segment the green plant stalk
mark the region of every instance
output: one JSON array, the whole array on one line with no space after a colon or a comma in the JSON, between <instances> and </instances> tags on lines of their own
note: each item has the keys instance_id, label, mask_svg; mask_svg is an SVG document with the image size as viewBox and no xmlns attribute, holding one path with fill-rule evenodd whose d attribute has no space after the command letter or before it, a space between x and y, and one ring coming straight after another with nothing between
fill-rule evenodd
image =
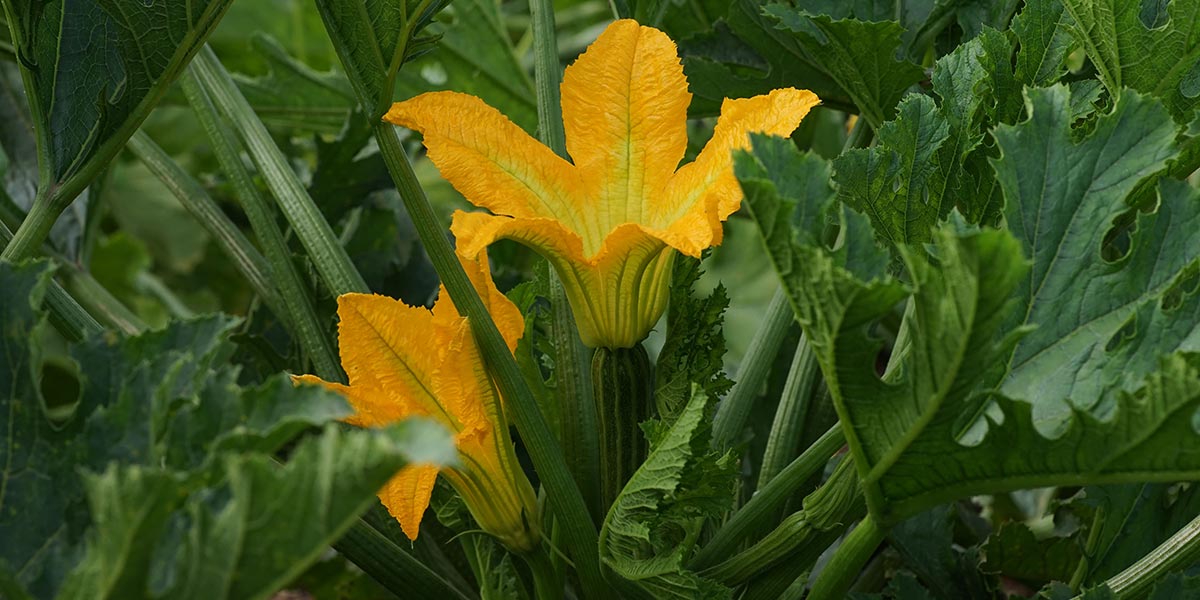
<instances>
[{"instance_id":1,"label":"green plant stalk","mask_svg":"<svg viewBox=\"0 0 1200 600\"><path fill-rule=\"evenodd\" d=\"M566 460L596 522L603 520L597 483L599 479L599 442L597 437L596 410L591 381L587 375L591 357L582 343L562 284L556 271L552 267L549 271L550 302L552 309L552 334L556 357L555 369L556 393L560 408L560 438ZM539 121L538 136L540 141L560 156L569 160L561 111L560 87L562 71L557 52L555 19L552 0L531 0L530 9L533 34L534 77Z\"/></svg>"},{"instance_id":2,"label":"green plant stalk","mask_svg":"<svg viewBox=\"0 0 1200 600\"><path fill-rule=\"evenodd\" d=\"M754 404L768 374L774 357L778 352L794 320L794 316L785 292L780 288L772 298L765 315L743 358L736 382L723 402L718 406L713 425L713 445L720 450L727 449L733 445L745 426Z\"/></svg>"},{"instance_id":3,"label":"green plant stalk","mask_svg":"<svg viewBox=\"0 0 1200 600\"><path fill-rule=\"evenodd\" d=\"M126 142L137 130L199 47L204 39L190 35L177 47L185 52L174 65L176 71L164 72L118 130L98 145L88 160L67 175L62 182L53 182L48 137L53 134L42 127L42 109L37 100L30 71L24 61L18 61L37 141L39 179L37 195L26 219L0 254L0 258L16 262L32 256L46 239L55 221L74 199L96 179L125 146ZM211 31L212 25L219 21L233 0L219 0L210 3L201 14L195 16L194 21L197 25L188 31ZM22 19L12 2L3 2L5 18L10 23L18 23ZM13 47L21 47L31 43L19 37L17 28L9 27Z\"/></svg>"},{"instance_id":4,"label":"green plant stalk","mask_svg":"<svg viewBox=\"0 0 1200 600\"><path fill-rule=\"evenodd\" d=\"M839 464L826 482L803 499L803 509L790 516L761 540L746 550L711 568L701 571L703 575L714 578L728 585L734 585L750 580L767 569L786 561L795 563L807 560L815 561L821 552L814 552L812 540L824 534L840 535L847 524L864 515L866 508L852 460L845 460ZM799 558L793 554L805 550L805 557Z\"/></svg>"},{"instance_id":5,"label":"green plant stalk","mask_svg":"<svg viewBox=\"0 0 1200 600\"><path fill-rule=\"evenodd\" d=\"M1106 513L1105 507L1102 505L1096 508L1085 544L1084 549L1068 584L1072 591L1078 592L1090 569L1090 562L1089 557L1094 556L1096 548Z\"/></svg>"},{"instance_id":6,"label":"green plant stalk","mask_svg":"<svg viewBox=\"0 0 1200 600\"><path fill-rule=\"evenodd\" d=\"M282 310L282 301L272 280L270 268L261 254L245 237L202 187L143 132L139 132L130 138L129 148L162 182L180 202L214 238L257 293L274 313L285 319L288 314Z\"/></svg>"},{"instance_id":7,"label":"green plant stalk","mask_svg":"<svg viewBox=\"0 0 1200 600\"><path fill-rule=\"evenodd\" d=\"M806 426L807 417L810 410L809 404L814 392L814 387L818 380L819 371L814 352L807 341L807 337L802 335L798 343L767 442L756 488L761 491L794 457Z\"/></svg>"},{"instance_id":8,"label":"green plant stalk","mask_svg":"<svg viewBox=\"0 0 1200 600\"><path fill-rule=\"evenodd\" d=\"M564 581L554 566L545 548L543 543L538 549L522 556L530 569L534 584L534 599L539 600L561 600L564 596Z\"/></svg>"},{"instance_id":9,"label":"green plant stalk","mask_svg":"<svg viewBox=\"0 0 1200 600\"><path fill-rule=\"evenodd\" d=\"M766 526L774 516L807 480L822 469L832 455L845 444L840 424L835 424L798 457L758 492L720 528L707 544L696 554L688 565L690 570L700 570L709 568L733 554L744 540Z\"/></svg>"},{"instance_id":10,"label":"green plant stalk","mask_svg":"<svg viewBox=\"0 0 1200 600\"><path fill-rule=\"evenodd\" d=\"M648 419L653 401L653 373L648 354L642 345L638 344L631 348L597 348L593 356L592 373L600 448L600 494L602 511L606 512L620 494L629 480L646 459L647 444L639 424Z\"/></svg>"},{"instance_id":11,"label":"green plant stalk","mask_svg":"<svg viewBox=\"0 0 1200 600\"><path fill-rule=\"evenodd\" d=\"M353 292L366 293L370 291L324 217L262 123L211 49L206 48L197 54L190 68L198 81L218 109L230 122L241 138L247 151L329 290L334 296Z\"/></svg>"},{"instance_id":12,"label":"green plant stalk","mask_svg":"<svg viewBox=\"0 0 1200 600\"><path fill-rule=\"evenodd\" d=\"M884 539L885 531L868 515L848 534L814 582L807 600L842 600L864 566Z\"/></svg>"},{"instance_id":13,"label":"green plant stalk","mask_svg":"<svg viewBox=\"0 0 1200 600\"><path fill-rule=\"evenodd\" d=\"M388 590L402 590L411 597L466 600L472 600L469 596L463 594L411 555L394 544L381 533L359 519L333 546L340 553Z\"/></svg>"},{"instance_id":14,"label":"green plant stalk","mask_svg":"<svg viewBox=\"0 0 1200 600\"><path fill-rule=\"evenodd\" d=\"M268 201L260 194L251 174L242 161L233 134L220 118L211 100L190 70L181 79L181 87L208 137L222 169L232 182L237 196L269 264L280 293L283 307L287 312L292 333L305 353L312 361L317 374L328 381L346 382L332 340L318 318L310 291L291 259L291 254L286 241L274 218Z\"/></svg>"},{"instance_id":15,"label":"green plant stalk","mask_svg":"<svg viewBox=\"0 0 1200 600\"><path fill-rule=\"evenodd\" d=\"M58 261L59 267L56 272L63 280L63 289L71 290L69 297L73 303L77 297L79 305L89 314L97 315L104 324L128 336L138 335L148 329L148 325L116 298L89 273L74 265L65 261ZM53 303L53 292L47 298Z\"/></svg>"},{"instance_id":16,"label":"green plant stalk","mask_svg":"<svg viewBox=\"0 0 1200 600\"><path fill-rule=\"evenodd\" d=\"M556 387L555 391L559 405L560 438L565 459L586 502L594 522L599 523L604 517L599 492L599 444L596 407L590 375L591 354L580 339L564 289L556 273L551 268L549 278L551 310L551 335L556 354L555 371Z\"/></svg>"},{"instance_id":17,"label":"green plant stalk","mask_svg":"<svg viewBox=\"0 0 1200 600\"><path fill-rule=\"evenodd\" d=\"M137 274L134 284L139 291L153 297L162 304L173 319L193 319L197 314L185 305L186 304L167 287L159 277L144 271Z\"/></svg>"},{"instance_id":18,"label":"green plant stalk","mask_svg":"<svg viewBox=\"0 0 1200 600\"><path fill-rule=\"evenodd\" d=\"M49 310L49 317L52 324L63 336L72 341L80 341L86 338L104 331L104 327L68 293L57 281L51 280L46 292L45 302ZM0 221L0 245L7 246L13 238L13 233L4 223Z\"/></svg>"},{"instance_id":19,"label":"green plant stalk","mask_svg":"<svg viewBox=\"0 0 1200 600\"><path fill-rule=\"evenodd\" d=\"M1119 600L1144 597L1157 582L1172 572L1183 569L1200 558L1200 517L1196 517L1164 542L1130 566L1105 582ZM1073 600L1081 600L1083 595L1077 595Z\"/></svg>"},{"instance_id":20,"label":"green plant stalk","mask_svg":"<svg viewBox=\"0 0 1200 600\"><path fill-rule=\"evenodd\" d=\"M455 304L467 317L487 363L509 408L547 494L550 506L562 523L565 550L571 555L581 581L584 595L598 598L609 597L608 587L600 573L596 528L589 517L587 507L555 439L506 344L462 267L419 183L393 126L381 121L375 124L374 133L384 160L430 259ZM365 103L371 99L359 99Z\"/></svg>"}]
</instances>

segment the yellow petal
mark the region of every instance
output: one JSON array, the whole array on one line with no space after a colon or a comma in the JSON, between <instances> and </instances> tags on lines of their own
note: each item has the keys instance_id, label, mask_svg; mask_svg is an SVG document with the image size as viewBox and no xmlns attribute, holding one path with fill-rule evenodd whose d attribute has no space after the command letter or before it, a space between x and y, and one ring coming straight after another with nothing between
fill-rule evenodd
<instances>
[{"instance_id":1,"label":"yellow petal","mask_svg":"<svg viewBox=\"0 0 1200 600\"><path fill-rule=\"evenodd\" d=\"M469 257L499 239L512 239L533 248L550 261L561 278L584 343L591 347L632 347L647 335L665 309L668 295L674 252L655 232L636 224L622 224L606 237L595 256L585 258L579 237L550 219L519 219L458 211L453 216L452 229L459 243L459 252Z\"/></svg>"},{"instance_id":2,"label":"yellow petal","mask_svg":"<svg viewBox=\"0 0 1200 600\"><path fill-rule=\"evenodd\" d=\"M425 465L408 465L402 469L379 491L378 496L391 515L398 520L403 531L410 540L417 540L419 528L424 512L428 507L438 471L436 467Z\"/></svg>"},{"instance_id":3,"label":"yellow petal","mask_svg":"<svg viewBox=\"0 0 1200 600\"><path fill-rule=\"evenodd\" d=\"M294 383L312 385L320 385L343 396L355 411L355 414L345 419L347 423L362 427L372 427L388 425L406 417L424 413L417 408L407 403L397 402L385 393L363 386L348 386L323 380L313 375L292 376Z\"/></svg>"},{"instance_id":4,"label":"yellow petal","mask_svg":"<svg viewBox=\"0 0 1200 600\"><path fill-rule=\"evenodd\" d=\"M643 210L648 200L660 195L685 153L687 144L686 117L691 98L674 43L662 32L627 19L613 22L565 73L562 85L562 111L569 154L585 180L587 200L595 217L576 230L582 235L587 254L593 254L608 234L621 223L644 222Z\"/></svg>"},{"instance_id":5,"label":"yellow petal","mask_svg":"<svg viewBox=\"0 0 1200 600\"><path fill-rule=\"evenodd\" d=\"M494 322L508 345L510 353L514 351L518 342L524 333L524 320L519 308L501 292L497 289L491 276L486 250L482 250L471 258L466 258L461 252L457 256L471 282L475 288ZM447 315L458 319L461 315L443 284L433 308L435 319L440 319Z\"/></svg>"},{"instance_id":6,"label":"yellow petal","mask_svg":"<svg viewBox=\"0 0 1200 600\"><path fill-rule=\"evenodd\" d=\"M452 414L445 410L434 393L433 374L440 364L445 347L438 328L434 327L432 314L424 307L411 307L398 300L374 294L344 294L338 298L339 330L339 345L343 366L349 378L351 388L362 387L367 390L380 390L403 401L417 405L455 431L459 430L459 424Z\"/></svg>"},{"instance_id":7,"label":"yellow petal","mask_svg":"<svg viewBox=\"0 0 1200 600\"><path fill-rule=\"evenodd\" d=\"M578 221L572 198L577 193L574 169L569 163L535 140L499 112L474 96L453 92L429 92L403 102L395 103L384 117L386 121L421 132L430 158L445 179L471 202L499 214L524 217L550 217L572 225Z\"/></svg>"},{"instance_id":8,"label":"yellow petal","mask_svg":"<svg viewBox=\"0 0 1200 600\"><path fill-rule=\"evenodd\" d=\"M699 257L701 250L720 242L721 230L719 223L739 208L743 195L732 169L732 151L749 148L749 132L789 136L811 109L820 101L811 91L787 88L774 90L768 94L744 99L726 99L712 137L695 161L679 169L673 177L661 201L653 207L652 222L668 227L664 237L673 246L685 254Z\"/></svg>"}]
</instances>

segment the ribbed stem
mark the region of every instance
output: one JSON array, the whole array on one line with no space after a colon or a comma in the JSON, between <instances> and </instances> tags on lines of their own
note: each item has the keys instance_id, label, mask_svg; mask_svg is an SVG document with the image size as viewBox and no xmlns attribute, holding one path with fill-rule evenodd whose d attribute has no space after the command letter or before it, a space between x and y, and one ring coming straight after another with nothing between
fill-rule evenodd
<instances>
[{"instance_id":1,"label":"ribbed stem","mask_svg":"<svg viewBox=\"0 0 1200 600\"><path fill-rule=\"evenodd\" d=\"M595 396L600 452L600 494L603 511L607 511L629 480L646 458L647 446L640 424L649 418L653 401L653 373L648 354L642 345L638 344L632 348L596 349L592 363L592 377Z\"/></svg>"},{"instance_id":2,"label":"ribbed stem","mask_svg":"<svg viewBox=\"0 0 1200 600\"><path fill-rule=\"evenodd\" d=\"M871 557L884 538L885 533L870 516L866 516L845 538L817 578L807 600L842 600L847 597L847 592L858 576L862 568Z\"/></svg>"},{"instance_id":3,"label":"ribbed stem","mask_svg":"<svg viewBox=\"0 0 1200 600\"><path fill-rule=\"evenodd\" d=\"M806 338L802 335L796 349L786 382L775 415L764 453L756 489L761 490L794 458L806 427L806 423L815 386L819 378L819 370L814 353Z\"/></svg>"},{"instance_id":4,"label":"ribbed stem","mask_svg":"<svg viewBox=\"0 0 1200 600\"><path fill-rule=\"evenodd\" d=\"M215 106L192 72L188 70L181 79L181 86L212 145L215 154L224 172L233 184L234 190L269 263L273 277L280 290L282 304L287 313L293 335L306 355L312 360L316 373L325 380L338 382L345 381L333 343L328 333L328 329L317 316L309 289L291 259L291 253L268 202L259 192L248 169L242 161L233 133L219 117Z\"/></svg>"},{"instance_id":5,"label":"ribbed stem","mask_svg":"<svg viewBox=\"0 0 1200 600\"><path fill-rule=\"evenodd\" d=\"M1106 581L1107 585L1119 599L1139 598L1147 594L1156 583L1171 572L1182 569L1200 558L1200 517L1197 517L1152 551L1118 574ZM1076 596L1074 600L1081 600L1082 596Z\"/></svg>"},{"instance_id":6,"label":"ribbed stem","mask_svg":"<svg viewBox=\"0 0 1200 600\"><path fill-rule=\"evenodd\" d=\"M259 118L236 86L232 79L209 47L199 51L189 68L216 106L228 119L243 141L247 151L329 290L334 295L355 292L366 293L370 291L324 217Z\"/></svg>"},{"instance_id":7,"label":"ribbed stem","mask_svg":"<svg viewBox=\"0 0 1200 600\"><path fill-rule=\"evenodd\" d=\"M7 243L0 255L0 260L7 260L14 263L35 256L38 249L48 236L55 222L65 207L55 207L52 198L46 195L39 189L38 195L34 200L30 210L15 233Z\"/></svg>"},{"instance_id":8,"label":"ribbed stem","mask_svg":"<svg viewBox=\"0 0 1200 600\"><path fill-rule=\"evenodd\" d=\"M727 397L718 406L713 425L713 443L716 448L725 449L734 444L749 418L753 405L768 374L771 365L794 319L793 313L785 292L781 289L776 292L769 305L767 311L742 361L736 382Z\"/></svg>"},{"instance_id":9,"label":"ribbed stem","mask_svg":"<svg viewBox=\"0 0 1200 600\"><path fill-rule=\"evenodd\" d=\"M530 569L534 583L534 600L561 600L564 596L564 582L546 552L544 543L539 550L522 555Z\"/></svg>"},{"instance_id":10,"label":"ribbed stem","mask_svg":"<svg viewBox=\"0 0 1200 600\"><path fill-rule=\"evenodd\" d=\"M340 553L388 590L401 590L415 598L436 598L440 600L471 600L410 554L394 544L381 533L359 519L333 547Z\"/></svg>"},{"instance_id":11,"label":"ribbed stem","mask_svg":"<svg viewBox=\"0 0 1200 600\"><path fill-rule=\"evenodd\" d=\"M63 336L72 341L78 341L105 330L75 299L68 294L58 282L52 280L46 291L45 303L49 311L50 321ZM6 246L13 238L12 232L4 223L0 223L0 246Z\"/></svg>"},{"instance_id":12,"label":"ribbed stem","mask_svg":"<svg viewBox=\"0 0 1200 600\"><path fill-rule=\"evenodd\" d=\"M727 559L744 540L767 526L773 517L807 480L822 469L832 455L846 443L839 423L831 428L757 493L721 527L708 543L697 553L688 566L693 570L705 569Z\"/></svg>"}]
</instances>

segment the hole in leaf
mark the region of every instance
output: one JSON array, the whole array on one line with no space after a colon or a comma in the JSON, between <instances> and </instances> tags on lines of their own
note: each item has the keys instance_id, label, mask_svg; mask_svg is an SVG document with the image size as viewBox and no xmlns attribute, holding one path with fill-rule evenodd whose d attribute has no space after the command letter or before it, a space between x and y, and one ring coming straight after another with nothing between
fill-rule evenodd
<instances>
[{"instance_id":1,"label":"hole in leaf","mask_svg":"<svg viewBox=\"0 0 1200 600\"><path fill-rule=\"evenodd\" d=\"M1139 14L1139 19L1144 26L1149 29L1154 29L1166 25L1170 18L1168 11L1168 5L1171 0L1142 0L1141 7Z\"/></svg>"},{"instance_id":2,"label":"hole in leaf","mask_svg":"<svg viewBox=\"0 0 1200 600\"><path fill-rule=\"evenodd\" d=\"M978 406L973 410L966 410L959 416L954 425L955 441L964 446L971 447L977 446L983 442L992 425L1002 425L1005 421L1005 414L997 402L991 397L977 400Z\"/></svg>"},{"instance_id":3,"label":"hole in leaf","mask_svg":"<svg viewBox=\"0 0 1200 600\"><path fill-rule=\"evenodd\" d=\"M1133 338L1136 334L1137 316L1135 312L1110 338L1105 347L1106 352L1112 353L1119 349L1123 345L1126 340Z\"/></svg>"},{"instance_id":4,"label":"hole in leaf","mask_svg":"<svg viewBox=\"0 0 1200 600\"><path fill-rule=\"evenodd\" d=\"M72 365L57 359L49 358L42 362L40 388L47 412L51 419L56 422L65 421L72 412L81 395L81 386L76 372Z\"/></svg>"},{"instance_id":5,"label":"hole in leaf","mask_svg":"<svg viewBox=\"0 0 1200 600\"><path fill-rule=\"evenodd\" d=\"M1101 246L1101 255L1104 260L1111 263L1115 263L1127 256L1131 248L1131 237L1136 228L1136 211L1130 211L1115 218L1111 227L1105 234Z\"/></svg>"},{"instance_id":6,"label":"hole in leaf","mask_svg":"<svg viewBox=\"0 0 1200 600\"><path fill-rule=\"evenodd\" d=\"M1186 268L1163 294L1160 306L1165 313L1178 309L1186 297L1192 296L1200 285L1200 268L1194 263Z\"/></svg>"}]
</instances>

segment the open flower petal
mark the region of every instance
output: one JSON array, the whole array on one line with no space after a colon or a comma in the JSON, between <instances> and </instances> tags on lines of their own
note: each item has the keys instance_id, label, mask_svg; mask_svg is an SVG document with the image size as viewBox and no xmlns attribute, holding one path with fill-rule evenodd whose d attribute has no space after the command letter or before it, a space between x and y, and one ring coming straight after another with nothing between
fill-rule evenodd
<instances>
[{"instance_id":1,"label":"open flower petal","mask_svg":"<svg viewBox=\"0 0 1200 600\"><path fill-rule=\"evenodd\" d=\"M575 171L570 164L527 134L498 111L474 96L452 92L431 92L394 104L384 117L386 121L421 132L430 158L438 167L444 178L473 202L499 214L523 217L549 217L573 224L578 221L572 199L578 195Z\"/></svg>"},{"instance_id":2,"label":"open flower petal","mask_svg":"<svg viewBox=\"0 0 1200 600\"><path fill-rule=\"evenodd\" d=\"M594 253L608 233L621 223L642 221L647 200L660 194L683 157L687 146L686 117L691 98L674 43L661 31L639 25L633 20L621 20L610 25L588 49L565 72L562 87L562 110L568 151L591 193L577 201L591 204L589 212L594 214L579 231L589 254Z\"/></svg>"},{"instance_id":3,"label":"open flower petal","mask_svg":"<svg viewBox=\"0 0 1200 600\"><path fill-rule=\"evenodd\" d=\"M720 241L721 229L718 224L739 208L743 195L732 169L732 154L735 149L749 148L749 134L789 135L813 107L819 104L817 96L810 91L787 88L750 98L725 100L713 135L695 161L680 168L674 175L660 204L654 205L655 221L670 223L672 245L689 255L699 256L700 251ZM700 223L711 223L703 228Z\"/></svg>"},{"instance_id":4,"label":"open flower petal","mask_svg":"<svg viewBox=\"0 0 1200 600\"><path fill-rule=\"evenodd\" d=\"M492 280L486 252L481 250L464 260L460 252L460 262L509 348L510 353L514 351L519 340L524 335L524 319L520 310L508 297L498 290ZM436 319L441 319L448 315L453 319L462 319L447 290L443 284L432 310Z\"/></svg>"},{"instance_id":5,"label":"open flower petal","mask_svg":"<svg viewBox=\"0 0 1200 600\"><path fill-rule=\"evenodd\" d=\"M353 387L326 381L312 375L292 376L293 381L301 384L320 385L343 396L355 411L354 415L345 419L347 423L362 427L370 427L383 426L397 421L403 418L424 413L420 408L410 403L397 402L395 398L369 391L373 387L363 386Z\"/></svg>"},{"instance_id":6,"label":"open flower petal","mask_svg":"<svg viewBox=\"0 0 1200 600\"><path fill-rule=\"evenodd\" d=\"M411 540L416 540L419 533L419 527L424 513L428 507L438 471L437 467L422 465L408 465L399 471L379 492L379 498L392 516L398 520L406 536Z\"/></svg>"}]
</instances>

